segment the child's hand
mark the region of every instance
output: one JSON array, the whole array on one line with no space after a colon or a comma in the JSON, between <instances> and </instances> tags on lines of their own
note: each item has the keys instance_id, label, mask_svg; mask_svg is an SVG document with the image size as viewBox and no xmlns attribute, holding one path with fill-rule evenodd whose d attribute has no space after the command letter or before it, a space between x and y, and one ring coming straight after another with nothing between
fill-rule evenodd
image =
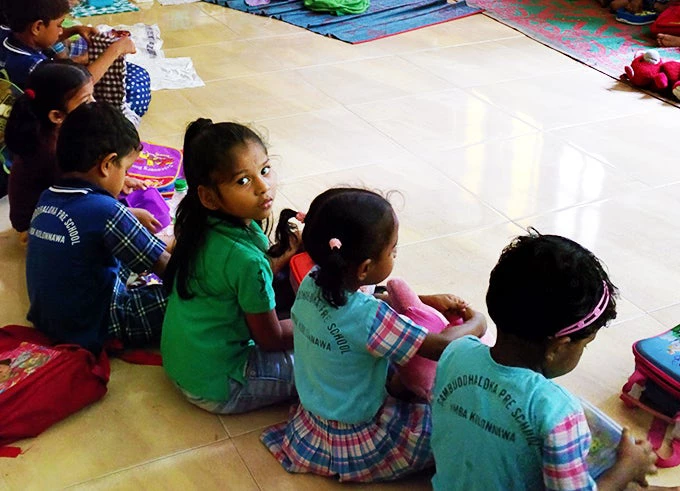
<instances>
[{"instance_id":1,"label":"child's hand","mask_svg":"<svg viewBox=\"0 0 680 491\"><path fill-rule=\"evenodd\" d=\"M598 488L604 491L612 489L624 489L630 484L636 483L645 488L648 486L646 475L656 473L657 469L655 465L656 460L656 456L648 442L640 440L634 440L630 434L628 428L624 428L622 434L621 439L617 448L617 456L616 463L597 480Z\"/></svg>"},{"instance_id":2,"label":"child's hand","mask_svg":"<svg viewBox=\"0 0 680 491\"><path fill-rule=\"evenodd\" d=\"M468 310L468 303L456 296L451 294L438 294L436 295L427 295L419 296L422 302L434 308L443 314L448 319L456 317L462 317L465 321L465 311Z\"/></svg>"},{"instance_id":3,"label":"child's hand","mask_svg":"<svg viewBox=\"0 0 680 491\"><path fill-rule=\"evenodd\" d=\"M155 233L160 230L161 224L150 212L144 209L138 208L130 208L130 212L137 218L144 227L152 233Z\"/></svg>"},{"instance_id":4,"label":"child's hand","mask_svg":"<svg viewBox=\"0 0 680 491\"><path fill-rule=\"evenodd\" d=\"M125 194L130 194L134 190L139 190L137 189L145 190L148 186L146 182L136 178L126 176L124 180L122 191Z\"/></svg>"},{"instance_id":5,"label":"child's hand","mask_svg":"<svg viewBox=\"0 0 680 491\"><path fill-rule=\"evenodd\" d=\"M122 37L110 45L109 49L115 49L118 57L120 57L128 54L132 54L136 53L136 48L134 43L130 37Z\"/></svg>"},{"instance_id":6,"label":"child's hand","mask_svg":"<svg viewBox=\"0 0 680 491\"><path fill-rule=\"evenodd\" d=\"M628 469L631 477L630 481L636 482L642 486L647 486L646 476L649 474L655 474L657 471L655 464L657 458L649 442L640 440L633 440L628 428L624 428L617 450L617 464L620 464L623 469Z\"/></svg>"},{"instance_id":7,"label":"child's hand","mask_svg":"<svg viewBox=\"0 0 680 491\"><path fill-rule=\"evenodd\" d=\"M73 26L72 29L74 34L78 34L83 38L89 43L91 41L91 37L100 33L97 28L90 26Z\"/></svg>"}]
</instances>

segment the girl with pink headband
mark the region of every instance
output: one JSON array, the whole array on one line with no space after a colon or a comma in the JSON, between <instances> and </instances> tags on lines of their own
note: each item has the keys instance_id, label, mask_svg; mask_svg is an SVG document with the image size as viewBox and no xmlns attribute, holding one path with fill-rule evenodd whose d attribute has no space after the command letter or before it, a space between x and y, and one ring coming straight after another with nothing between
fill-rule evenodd
<instances>
[{"instance_id":1,"label":"girl with pink headband","mask_svg":"<svg viewBox=\"0 0 680 491\"><path fill-rule=\"evenodd\" d=\"M616 464L595 480L590 474L586 459L591 445L591 433L582 407L577 398L550 380L574 370L584 350L600 329L616 317L616 290L599 260L589 251L574 241L556 235L541 235L532 229L528 235L516 238L503 251L491 274L486 299L489 314L497 326L497 344L490 349L471 336L452 342L443 354L438 365L432 405L433 423L432 444L437 470L432 482L435 491L458 489L467 491L497 489L530 490L539 489L556 490L625 489L631 482L646 486L646 475L655 472L655 457L649 444L633 440L625 428L618 446Z\"/></svg>"}]
</instances>

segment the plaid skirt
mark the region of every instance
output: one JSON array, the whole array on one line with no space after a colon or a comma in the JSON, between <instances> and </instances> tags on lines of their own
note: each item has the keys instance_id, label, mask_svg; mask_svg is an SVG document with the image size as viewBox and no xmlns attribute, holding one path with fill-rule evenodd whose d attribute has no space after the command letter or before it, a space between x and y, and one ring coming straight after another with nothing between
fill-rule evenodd
<instances>
[{"instance_id":1,"label":"plaid skirt","mask_svg":"<svg viewBox=\"0 0 680 491\"><path fill-rule=\"evenodd\" d=\"M364 423L347 424L318 417L298 405L292 407L288 423L282 423L266 429L261 436L261 440L286 470L292 473L310 473L331 477L337 476L340 481L371 482L393 480L432 466L434 462L430 445L431 429L431 407L427 404L408 403L388 396L373 420Z\"/></svg>"}]
</instances>

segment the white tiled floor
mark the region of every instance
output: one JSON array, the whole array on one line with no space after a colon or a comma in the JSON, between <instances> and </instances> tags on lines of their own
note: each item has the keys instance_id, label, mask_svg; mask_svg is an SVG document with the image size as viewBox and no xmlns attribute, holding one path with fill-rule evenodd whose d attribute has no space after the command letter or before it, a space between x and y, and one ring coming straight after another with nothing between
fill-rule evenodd
<instances>
[{"instance_id":1,"label":"white tiled floor","mask_svg":"<svg viewBox=\"0 0 680 491\"><path fill-rule=\"evenodd\" d=\"M488 275L504 244L530 224L543 232L568 235L586 245L606 262L622 295L618 322L598 336L575 371L561 380L570 390L595 402L642 437L650 418L624 408L616 396L632 369L631 342L680 323L680 174L673 137L680 129L678 110L569 59L482 15L478 15L357 46L348 45L275 21L201 3L100 17L92 22L112 24L159 23L167 56L191 56L207 87L154 93L152 105L139 130L144 140L180 147L185 124L199 116L250 123L267 136L282 181L277 205L303 209L318 192L334 184L356 184L399 193L393 198L402 224L396 272L422 293L445 291L457 293L482 310ZM285 405L237 417L214 417L191 406L180 397L159 368L132 366L115 360L108 394L102 401L61 422L37 438L19 442L25 453L16 459L0 459L0 490L51 489L74 486L80 489L255 489L278 490L333 489L344 487L324 478L287 475L257 440L261 427L286 419ZM27 304L23 270L25 254L8 225L6 199L0 202L0 324L24 323ZM399 483L358 488L429 489L427 474ZM651 481L658 484L680 484L680 470L664 470Z\"/></svg>"}]
</instances>

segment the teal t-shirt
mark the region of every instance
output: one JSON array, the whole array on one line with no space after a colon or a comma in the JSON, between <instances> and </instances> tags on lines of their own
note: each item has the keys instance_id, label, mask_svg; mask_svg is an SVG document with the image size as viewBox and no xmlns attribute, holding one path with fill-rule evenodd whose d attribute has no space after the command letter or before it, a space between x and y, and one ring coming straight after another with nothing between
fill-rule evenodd
<instances>
[{"instance_id":1,"label":"teal t-shirt","mask_svg":"<svg viewBox=\"0 0 680 491\"><path fill-rule=\"evenodd\" d=\"M188 286L194 297L187 300L180 298L175 287L169 298L162 334L161 347L165 370L178 385L195 396L214 401L223 401L229 398L229 378L244 383L244 367L254 344L245 319L245 314L267 313L275 307L275 298L272 285L273 275L266 253L269 243L259 226L254 222L247 228L234 226L222 220L211 217L209 221L210 226L204 247L198 254L193 274Z\"/></svg>"},{"instance_id":2,"label":"teal t-shirt","mask_svg":"<svg viewBox=\"0 0 680 491\"><path fill-rule=\"evenodd\" d=\"M468 336L451 343L440 358L433 392L432 411L433 421L432 444L437 471L432 480L434 490L529 490L544 489L542 469L542 447L544 440L554 427L568 416L583 411L578 400L564 389L538 373L528 369L499 365L492 359L489 348L473 337Z\"/></svg>"},{"instance_id":3,"label":"teal t-shirt","mask_svg":"<svg viewBox=\"0 0 680 491\"><path fill-rule=\"evenodd\" d=\"M417 348L408 343L421 343L424 336L423 329L400 317L392 311L388 313L390 325L394 326L394 342L408 338L397 348L381 347L369 352L369 338L381 325L382 320L379 313L382 302L372 296L359 292L349 292L347 304L339 308L333 308L323 297L321 291L309 274L301 283L290 315L294 323L295 377L297 390L303 407L312 413L323 418L350 424L366 422L373 418L385 400L386 394L385 386L389 359L403 364L412 356ZM397 335L401 330L409 334L402 338ZM380 352L390 352L387 356L379 355ZM386 339L386 346L392 340Z\"/></svg>"}]
</instances>

